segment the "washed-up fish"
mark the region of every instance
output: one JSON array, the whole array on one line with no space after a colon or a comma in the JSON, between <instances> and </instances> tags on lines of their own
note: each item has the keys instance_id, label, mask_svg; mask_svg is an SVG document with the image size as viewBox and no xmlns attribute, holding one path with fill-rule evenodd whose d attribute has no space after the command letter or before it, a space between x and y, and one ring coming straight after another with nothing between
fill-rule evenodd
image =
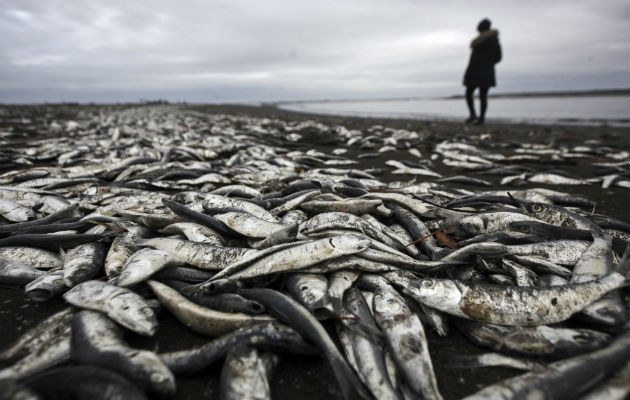
<instances>
[{"instance_id":1,"label":"washed-up fish","mask_svg":"<svg viewBox=\"0 0 630 400\"><path fill-rule=\"evenodd\" d=\"M462 217L458 222L458 226L470 234L476 235L493 233L501 231L505 231L510 223L517 221L540 222L540 220L535 218L530 217L517 212L488 212Z\"/></svg>"},{"instance_id":2,"label":"washed-up fish","mask_svg":"<svg viewBox=\"0 0 630 400\"><path fill-rule=\"evenodd\" d=\"M81 283L64 294L64 299L71 304L77 307L87 309L103 312L115 321L127 328L137 333L148 336L152 336L156 331L158 324L155 314L147 302L139 295L127 289L118 287L101 281L92 280Z\"/></svg>"},{"instance_id":3,"label":"washed-up fish","mask_svg":"<svg viewBox=\"0 0 630 400\"><path fill-rule=\"evenodd\" d=\"M113 277L119 275L127 260L134 252L136 248L132 247L137 239L148 236L150 230L142 225L135 225L126 226L126 232L116 236L108 250L104 263L105 271L108 277Z\"/></svg>"},{"instance_id":4,"label":"washed-up fish","mask_svg":"<svg viewBox=\"0 0 630 400\"><path fill-rule=\"evenodd\" d=\"M67 252L64 258L63 275L64 282L68 287L72 287L79 283L92 279L97 275L103 266L105 255L105 248L102 243L96 242L83 244L72 248Z\"/></svg>"},{"instance_id":5,"label":"washed-up fish","mask_svg":"<svg viewBox=\"0 0 630 400\"><path fill-rule=\"evenodd\" d=\"M33 354L42 351L48 341L68 329L72 320L74 314L72 308L67 308L52 315L40 322L35 326L24 333L9 347L3 350L0 354L0 361L12 360L21 355Z\"/></svg>"},{"instance_id":6,"label":"washed-up fish","mask_svg":"<svg viewBox=\"0 0 630 400\"><path fill-rule=\"evenodd\" d=\"M171 254L181 261L202 269L209 270L220 270L244 257L249 254L255 252L255 250L244 248L215 246L204 243L183 240L157 237L159 238L144 239L140 238L136 239L135 244L138 246L145 246L154 248Z\"/></svg>"},{"instance_id":7,"label":"washed-up fish","mask_svg":"<svg viewBox=\"0 0 630 400\"><path fill-rule=\"evenodd\" d=\"M35 341L33 350L25 356L4 369L0 369L0 381L8 378L17 379L24 378L36 373L67 362L71 360L71 354L70 350L71 346L71 331L69 321L60 323L59 328L51 335L44 335L44 337Z\"/></svg>"},{"instance_id":8,"label":"washed-up fish","mask_svg":"<svg viewBox=\"0 0 630 400\"><path fill-rule=\"evenodd\" d=\"M599 278L613 271L612 237L598 232L593 232L593 242L574 266L571 278L569 283L579 283L591 281ZM591 319L598 322L613 325L621 325L626 318L626 310L620 295L618 291L609 293L599 300L585 308L582 312Z\"/></svg>"},{"instance_id":9,"label":"washed-up fish","mask_svg":"<svg viewBox=\"0 0 630 400\"><path fill-rule=\"evenodd\" d=\"M171 372L154 352L150 351L131 348L122 339L123 332L117 325L106 316L99 312L85 310L77 313L74 317L72 323L72 358L81 364L102 367L119 373L151 392L164 395L173 394L175 390L175 380Z\"/></svg>"},{"instance_id":10,"label":"washed-up fish","mask_svg":"<svg viewBox=\"0 0 630 400\"><path fill-rule=\"evenodd\" d=\"M580 397L583 400L597 400L601 399L614 400L622 400L627 399L630 392L630 364L614 373L611 377L605 379Z\"/></svg>"},{"instance_id":11,"label":"washed-up fish","mask_svg":"<svg viewBox=\"0 0 630 400\"><path fill-rule=\"evenodd\" d=\"M30 221L13 223L13 224L4 225L0 225L0 236L5 235L9 233L15 232L25 228L30 227L41 225L46 225L56 221L62 220L71 216L77 211L77 205L71 205L61 210L42 218Z\"/></svg>"},{"instance_id":12,"label":"washed-up fish","mask_svg":"<svg viewBox=\"0 0 630 400\"><path fill-rule=\"evenodd\" d=\"M55 268L46 272L46 273L32 281L25 286L25 294L30 298L35 301L41 302L46 301L57 295L58 295L70 289L63 280L64 272L63 268Z\"/></svg>"},{"instance_id":13,"label":"washed-up fish","mask_svg":"<svg viewBox=\"0 0 630 400\"><path fill-rule=\"evenodd\" d=\"M192 301L198 305L218 311L230 313L261 314L265 312L264 307L258 302L246 299L235 293L219 293L209 294L202 290L198 285L178 284L172 281L168 283L175 289Z\"/></svg>"},{"instance_id":14,"label":"washed-up fish","mask_svg":"<svg viewBox=\"0 0 630 400\"><path fill-rule=\"evenodd\" d=\"M601 231L601 228L586 218L563 207L548 204L538 203L527 203L523 205L523 210L526 215L530 216L553 225L578 229L597 231Z\"/></svg>"},{"instance_id":15,"label":"washed-up fish","mask_svg":"<svg viewBox=\"0 0 630 400\"><path fill-rule=\"evenodd\" d=\"M147 282L161 303L181 322L193 331L210 336L219 336L242 327L258 323L268 322L274 320L270 316L262 315L255 316L239 313L228 313L214 310L200 306L190 301L173 289L157 281L150 280Z\"/></svg>"},{"instance_id":16,"label":"washed-up fish","mask_svg":"<svg viewBox=\"0 0 630 400\"><path fill-rule=\"evenodd\" d=\"M8 247L0 247L0 256L16 261L27 266L39 269L46 269L59 268L63 266L63 259L60 255L47 250L35 248L36 247L18 247L10 246Z\"/></svg>"},{"instance_id":17,"label":"washed-up fish","mask_svg":"<svg viewBox=\"0 0 630 400\"><path fill-rule=\"evenodd\" d=\"M438 388L436 379L423 326L418 316L411 312L404 299L385 279L381 278L381 282L375 287L373 303L374 316L385 336L387 345L407 384L415 394L427 399L441 399L442 397Z\"/></svg>"},{"instance_id":18,"label":"washed-up fish","mask_svg":"<svg viewBox=\"0 0 630 400\"><path fill-rule=\"evenodd\" d=\"M216 246L225 246L225 241L223 237L209 227L190 222L181 222L169 225L159 231L162 234L172 235L179 234L183 234L187 239L191 241L205 243Z\"/></svg>"},{"instance_id":19,"label":"washed-up fish","mask_svg":"<svg viewBox=\"0 0 630 400\"><path fill-rule=\"evenodd\" d=\"M328 285L327 292L334 314L338 315L342 315L343 300L344 294L360 276L360 273L352 270L342 269L343 270L336 271L330 274L328 278Z\"/></svg>"},{"instance_id":20,"label":"washed-up fish","mask_svg":"<svg viewBox=\"0 0 630 400\"><path fill-rule=\"evenodd\" d=\"M265 209L249 201L239 200L219 195L211 194L204 194L202 205L204 210L208 213L213 214L231 212L244 212L271 223L276 223L280 220L274 215Z\"/></svg>"},{"instance_id":21,"label":"washed-up fish","mask_svg":"<svg viewBox=\"0 0 630 400\"><path fill-rule=\"evenodd\" d=\"M134 253L126 262L116 282L117 286L124 287L132 286L145 280L157 272L168 267L182 265L181 261L170 253L162 250L150 249L145 248Z\"/></svg>"},{"instance_id":22,"label":"washed-up fish","mask_svg":"<svg viewBox=\"0 0 630 400\"><path fill-rule=\"evenodd\" d=\"M236 212L226 212L228 213L216 214L213 217L222 222L232 230L244 236L251 238L265 238L277 231L283 230L287 227L278 223L273 223L256 217L248 213Z\"/></svg>"},{"instance_id":23,"label":"washed-up fish","mask_svg":"<svg viewBox=\"0 0 630 400\"><path fill-rule=\"evenodd\" d=\"M227 355L221 372L221 376L219 392L219 398L227 400L245 400L249 399L256 400L271 400L271 391L269 381L272 372L279 359L275 354L267 352L260 352L255 348L243 346L236 346L229 351Z\"/></svg>"},{"instance_id":24,"label":"washed-up fish","mask_svg":"<svg viewBox=\"0 0 630 400\"><path fill-rule=\"evenodd\" d=\"M351 198L349 199L344 199L335 201L313 200L308 201L301 204L300 208L311 213L338 212L342 212L357 215L363 215L371 212L383 204L382 200L376 199L359 199Z\"/></svg>"},{"instance_id":25,"label":"washed-up fish","mask_svg":"<svg viewBox=\"0 0 630 400\"><path fill-rule=\"evenodd\" d=\"M44 272L23 264L20 262L10 258L2 256L0 256L0 285L13 286L23 286L44 275Z\"/></svg>"},{"instance_id":26,"label":"washed-up fish","mask_svg":"<svg viewBox=\"0 0 630 400\"><path fill-rule=\"evenodd\" d=\"M422 303L442 311L459 317L503 325L529 326L559 322L567 319L598 299L607 292L627 285L627 279L620 273L615 271L596 280L584 283L550 287L513 287L439 279L424 279L412 282L409 287L409 294Z\"/></svg>"},{"instance_id":27,"label":"washed-up fish","mask_svg":"<svg viewBox=\"0 0 630 400\"><path fill-rule=\"evenodd\" d=\"M201 346L183 350L159 354L162 360L175 375L181 375L193 373L207 366L226 355L229 349L239 345L248 345L266 349L271 349L301 354L313 354L315 351L312 345L308 344L295 330L277 322L267 322L241 328L214 339L208 343Z\"/></svg>"},{"instance_id":28,"label":"washed-up fish","mask_svg":"<svg viewBox=\"0 0 630 400\"><path fill-rule=\"evenodd\" d=\"M254 288L241 291L243 296L260 302L268 309L270 313L291 326L306 338L316 345L330 364L345 399L357 398L370 398L363 385L352 371L328 334L321 324L300 304L281 293L271 289Z\"/></svg>"},{"instance_id":29,"label":"washed-up fish","mask_svg":"<svg viewBox=\"0 0 630 400\"><path fill-rule=\"evenodd\" d=\"M301 233L307 235L318 232L331 229L348 229L358 231L395 249L402 248L403 244L391 238L372 224L362 218L349 213L333 212L321 213L306 221L300 229Z\"/></svg>"},{"instance_id":30,"label":"washed-up fish","mask_svg":"<svg viewBox=\"0 0 630 400\"><path fill-rule=\"evenodd\" d=\"M526 371L540 371L544 369L543 364L531 360L503 355L498 353L481 353L483 354L471 355L466 355L456 354L452 356L451 360L453 368L464 369L486 367L503 367Z\"/></svg>"},{"instance_id":31,"label":"washed-up fish","mask_svg":"<svg viewBox=\"0 0 630 400\"><path fill-rule=\"evenodd\" d=\"M300 270L324 261L343 256L362 252L370 245L370 241L356 236L343 235L324 239L317 240L293 246L275 252L254 262L243 269L228 276L232 279L240 279L251 278L283 272Z\"/></svg>"},{"instance_id":32,"label":"washed-up fish","mask_svg":"<svg viewBox=\"0 0 630 400\"><path fill-rule=\"evenodd\" d=\"M553 327L544 325L529 327L520 327L504 326L479 322L463 319L455 319L454 322L458 329L464 333L474 344L489 348L495 351L558 358L577 355L599 349L606 345L611 339L609 334L590 329Z\"/></svg>"},{"instance_id":33,"label":"washed-up fish","mask_svg":"<svg viewBox=\"0 0 630 400\"><path fill-rule=\"evenodd\" d=\"M0 215L10 221L15 222L24 222L35 218L35 212L31 208L23 206L20 204L14 201L0 198Z\"/></svg>"},{"instance_id":34,"label":"washed-up fish","mask_svg":"<svg viewBox=\"0 0 630 400\"><path fill-rule=\"evenodd\" d=\"M74 398L98 400L118 399L141 400L147 400L146 396L138 387L122 376L108 369L82 365L83 366L72 366L52 369L38 374L23 381L25 385L29 387L44 398L50 398L53 394L56 398L65 399Z\"/></svg>"},{"instance_id":35,"label":"washed-up fish","mask_svg":"<svg viewBox=\"0 0 630 400\"><path fill-rule=\"evenodd\" d=\"M605 348L586 354L551 363L541 371L531 372L508 379L486 387L464 399L470 400L475 399L501 399L526 398L561 399L572 398L587 390L598 382L604 377L616 371L621 367L625 366L630 358L630 336L627 330L620 335L610 344ZM597 373L593 373L593 365L597 365Z\"/></svg>"},{"instance_id":36,"label":"washed-up fish","mask_svg":"<svg viewBox=\"0 0 630 400\"><path fill-rule=\"evenodd\" d=\"M379 331L363 295L357 288L350 288L344 299L344 306L357 319L347 320L342 320L343 325L346 326L348 338L351 346L343 349L353 355L347 357L354 360L354 366L359 377L375 398L390 399L401 399L389 379L381 349L371 335L363 334L362 329L367 329L371 331Z\"/></svg>"},{"instance_id":37,"label":"washed-up fish","mask_svg":"<svg viewBox=\"0 0 630 400\"><path fill-rule=\"evenodd\" d=\"M325 275L321 274L305 273L291 273L286 278L285 283L290 294L310 311L313 315L326 317L333 311L328 292L328 280Z\"/></svg>"}]
</instances>

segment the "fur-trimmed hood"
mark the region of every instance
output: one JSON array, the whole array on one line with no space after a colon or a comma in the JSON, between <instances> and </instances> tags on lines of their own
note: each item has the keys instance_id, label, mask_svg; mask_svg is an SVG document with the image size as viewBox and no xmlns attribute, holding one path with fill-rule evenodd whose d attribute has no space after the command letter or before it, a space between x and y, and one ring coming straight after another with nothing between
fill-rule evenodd
<instances>
[{"instance_id":1,"label":"fur-trimmed hood","mask_svg":"<svg viewBox=\"0 0 630 400\"><path fill-rule=\"evenodd\" d=\"M489 39L498 37L498 30L493 29L489 29L480 33L476 38L471 41L470 47L473 48Z\"/></svg>"}]
</instances>

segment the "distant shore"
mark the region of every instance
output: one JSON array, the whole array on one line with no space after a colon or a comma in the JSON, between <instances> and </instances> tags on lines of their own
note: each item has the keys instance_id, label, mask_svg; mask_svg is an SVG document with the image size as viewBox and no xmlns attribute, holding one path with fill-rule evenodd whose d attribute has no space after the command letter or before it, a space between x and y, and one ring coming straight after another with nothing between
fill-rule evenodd
<instances>
[{"instance_id":1,"label":"distant shore","mask_svg":"<svg viewBox=\"0 0 630 400\"><path fill-rule=\"evenodd\" d=\"M522 92L490 93L489 98L519 98L542 97L577 97L600 96L630 96L630 88L622 89L598 89L574 91L546 91ZM399 101L422 100L430 99L439 100L460 99L464 98L464 94L455 94L448 96L421 96L399 97L375 98L367 98L359 99L355 98L337 99L321 99L299 100L288 100L265 102L263 104L272 106L276 106L284 104L316 103L341 102L361 102L384 101Z\"/></svg>"}]
</instances>

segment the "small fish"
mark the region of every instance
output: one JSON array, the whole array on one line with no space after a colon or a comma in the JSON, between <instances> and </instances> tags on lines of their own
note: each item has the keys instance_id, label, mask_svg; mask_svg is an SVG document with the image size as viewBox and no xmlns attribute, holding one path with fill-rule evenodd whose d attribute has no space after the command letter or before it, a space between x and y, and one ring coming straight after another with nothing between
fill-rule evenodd
<instances>
[{"instance_id":1,"label":"small fish","mask_svg":"<svg viewBox=\"0 0 630 400\"><path fill-rule=\"evenodd\" d=\"M64 299L69 303L77 307L87 309L103 312L115 321L119 323L123 326L139 334L147 336L152 336L156 331L158 324L156 317L148 302L139 295L127 289L118 287L101 281L91 280L79 284L67 292L63 295Z\"/></svg>"},{"instance_id":2,"label":"small fish","mask_svg":"<svg viewBox=\"0 0 630 400\"><path fill-rule=\"evenodd\" d=\"M584 283L550 287L511 287L478 283L470 284L460 281L450 280L424 279L411 282L407 292L420 302L429 306L459 317L505 325L529 326L559 322L567 319L610 291L627 285L626 278L617 271L596 280Z\"/></svg>"}]
</instances>

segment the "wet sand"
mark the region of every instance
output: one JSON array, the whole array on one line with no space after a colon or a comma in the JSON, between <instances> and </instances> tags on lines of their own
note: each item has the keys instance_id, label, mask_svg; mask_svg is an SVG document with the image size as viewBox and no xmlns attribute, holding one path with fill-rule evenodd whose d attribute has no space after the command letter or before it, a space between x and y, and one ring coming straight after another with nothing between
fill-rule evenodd
<instances>
[{"instance_id":1,"label":"wet sand","mask_svg":"<svg viewBox=\"0 0 630 400\"><path fill-rule=\"evenodd\" d=\"M364 130L376 125L419 132L423 138L418 149L427 156L432 146L446 139L459 139L478 146L478 137L484 133L487 143L506 145L524 143L554 143L558 146L574 147L590 140L599 140L614 149L630 151L630 132L628 128L491 124L477 127L459 123L390 119L378 119L312 115L280 110L270 106L210 105L189 105L181 107L204 113L230 114L291 121L314 120L330 126L341 125L348 129ZM471 344L453 329L448 337L441 338L427 328L430 350L440 388L445 399L458 399L496 381L518 374L518 372L502 368L468 369L452 369L447 366L453 354L479 353L487 351ZM340 399L341 395L330 370L322 358L284 355L271 382L274 399ZM33 302L23 295L23 290L0 288L0 348L4 348L26 330L45 317L64 307L64 301L59 298L43 303ZM531 187L542 187L584 195L597 203L595 211L630 223L630 190L616 187L603 191L598 184L571 186L529 184L524 186L502 187L507 190L515 190ZM182 349L206 342L207 338L187 330L166 311L160 313L160 327L155 338L149 339L127 332L125 339L132 345L160 352ZM213 398L217 396L221 363L219 362L196 374L178 379L177 399ZM344 147L334 134L311 136L302 131L303 140L286 145L297 150L315 149L328 153L335 148ZM361 159L353 168L387 168L383 163L389 159L414 159L406 150L384 153L376 158ZM596 170L587 159L558 165L560 169L580 177L595 177ZM454 170L436 162L436 171L446 175L464 174L496 182L499 177ZM362 153L375 151L350 146L344 157L353 159ZM407 176L381 174L378 178L386 182L412 179ZM74 107L59 109L60 116L72 118ZM460 186L478 191L486 188ZM502 147L496 147L494 151L501 152Z\"/></svg>"}]
</instances>

